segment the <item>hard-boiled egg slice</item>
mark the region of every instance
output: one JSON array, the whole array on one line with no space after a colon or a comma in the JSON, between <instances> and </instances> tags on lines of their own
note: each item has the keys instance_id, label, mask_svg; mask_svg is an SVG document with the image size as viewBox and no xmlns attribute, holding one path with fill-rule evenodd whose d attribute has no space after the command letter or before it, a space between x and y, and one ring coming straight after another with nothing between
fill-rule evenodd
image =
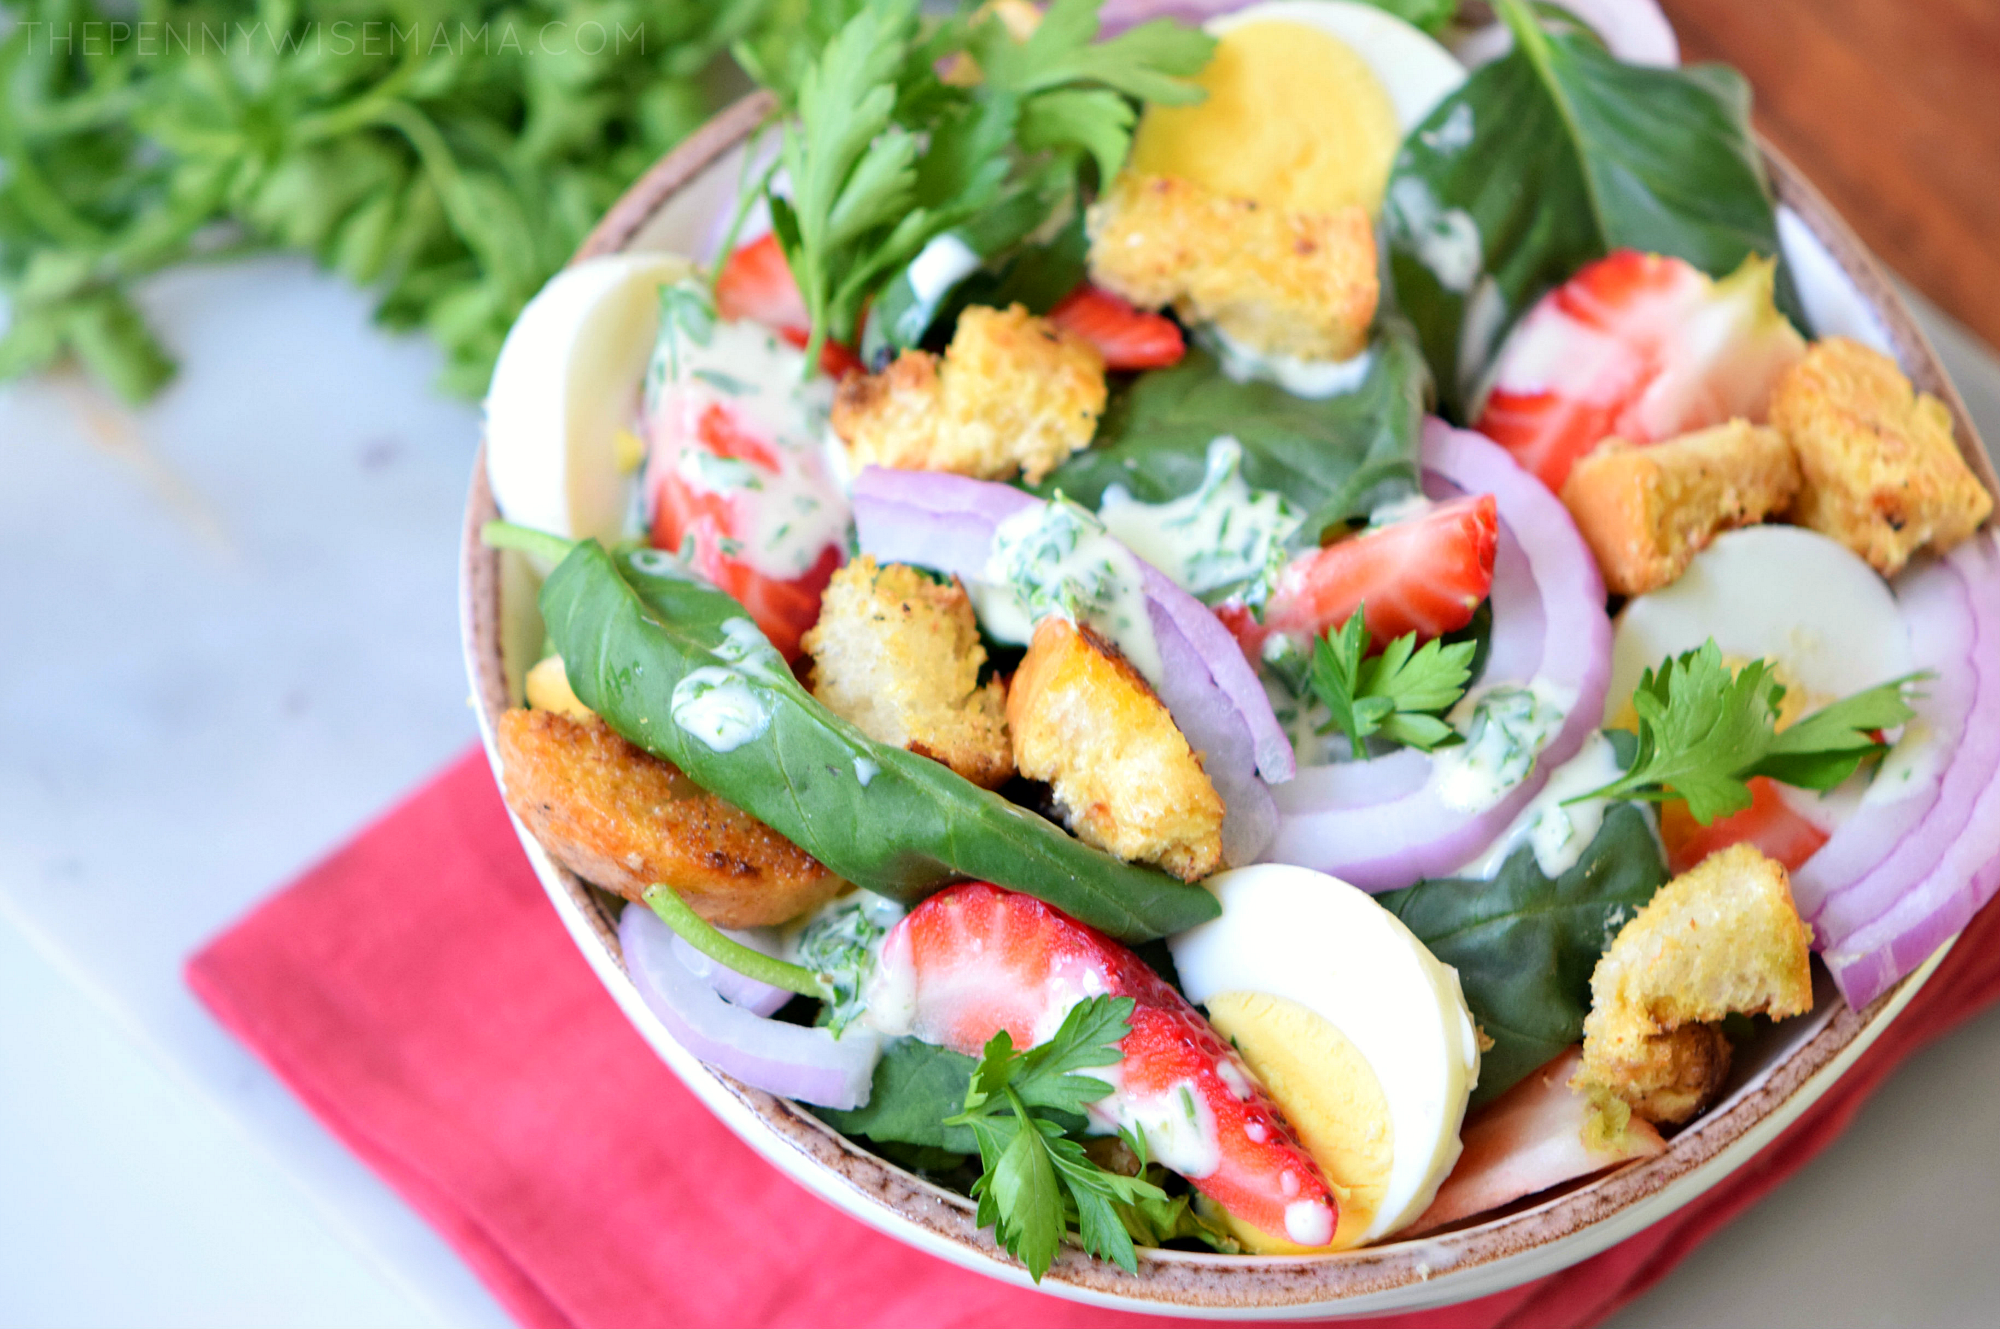
<instances>
[{"instance_id":1,"label":"hard-boiled egg slice","mask_svg":"<svg viewBox=\"0 0 2000 1329\"><path fill-rule=\"evenodd\" d=\"M1213 20L1206 26L1218 39L1217 52L1198 78L1209 95L1195 106L1148 108L1133 144L1133 168L1142 173L1177 175L1229 195L1302 210L1329 211L1355 203L1377 210L1399 142L1466 76L1463 68L1444 48L1417 28L1371 5L1338 0L1271 0Z\"/></svg>"},{"instance_id":2,"label":"hard-boiled egg slice","mask_svg":"<svg viewBox=\"0 0 2000 1329\"><path fill-rule=\"evenodd\" d=\"M484 411L488 474L497 504L505 519L559 535L612 542L624 536L632 484L643 451L630 429L638 414L642 382L658 329L660 289L692 272L689 260L665 254L626 254L589 259L560 272L530 301L510 330L497 361Z\"/></svg>"},{"instance_id":3,"label":"hard-boiled egg slice","mask_svg":"<svg viewBox=\"0 0 2000 1329\"><path fill-rule=\"evenodd\" d=\"M1324 874L1291 865L1263 864L1218 874L1207 883L1222 903L1220 918L1172 938L1170 947L1187 996L1207 1007L1212 1023L1235 1043L1331 1182L1342 1190L1336 1250L1388 1235L1421 1214L1458 1156L1460 1124L1479 1069L1478 1038L1455 971L1439 962L1399 920L1358 889Z\"/></svg>"},{"instance_id":4,"label":"hard-boiled egg slice","mask_svg":"<svg viewBox=\"0 0 2000 1329\"><path fill-rule=\"evenodd\" d=\"M1890 588L1865 561L1837 541L1800 527L1760 524L1720 535L1673 584L1629 601L1616 620L1606 718L1612 724L1629 715L1630 699L1644 671L1713 637L1725 657L1739 662L1767 657L1777 665L1781 680L1801 696L1787 697L1788 717L1910 673L1908 633Z\"/></svg>"}]
</instances>

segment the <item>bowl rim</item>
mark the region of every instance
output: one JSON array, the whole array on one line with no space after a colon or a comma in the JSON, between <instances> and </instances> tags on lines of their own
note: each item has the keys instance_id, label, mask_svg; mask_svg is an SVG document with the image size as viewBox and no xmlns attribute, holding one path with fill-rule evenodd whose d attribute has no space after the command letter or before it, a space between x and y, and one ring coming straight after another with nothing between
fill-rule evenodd
<instances>
[{"instance_id":1,"label":"bowl rim","mask_svg":"<svg viewBox=\"0 0 2000 1329\"><path fill-rule=\"evenodd\" d=\"M1836 999L1807 1017L1821 1026L1767 1071L1675 1136L1666 1151L1488 1219L1420 1237L1329 1255L1289 1257L1141 1250L1137 1275L1089 1257L1068 1243L1039 1286L1064 1298L1159 1314L1209 1317L1365 1314L1448 1304L1501 1290L1592 1256L1695 1198L1747 1161L1831 1086L1915 994L1950 947L1949 942L1923 966L1859 1014ZM1027 1287L1026 1271L974 1224L972 1202L882 1160L796 1105L714 1071L680 1048L646 1008L624 967L614 919L595 889L552 861L517 818L514 828L566 927L622 1009L685 1083L746 1142L808 1189L872 1226L965 1267ZM1916 385L1947 403L1961 453L1991 493L2000 487L1969 414L1930 342L1873 256L1814 186L1760 136L1758 142L1779 201L1790 207L1854 283ZM474 461L462 535L460 579L461 636L479 729L497 781L501 769L494 734L499 715L512 703L500 645L503 582L527 590L520 569L480 543L480 527L498 514L487 479L483 440ZM679 191L772 118L778 102L758 91L724 108L635 182L588 235L570 262L624 251Z\"/></svg>"}]
</instances>

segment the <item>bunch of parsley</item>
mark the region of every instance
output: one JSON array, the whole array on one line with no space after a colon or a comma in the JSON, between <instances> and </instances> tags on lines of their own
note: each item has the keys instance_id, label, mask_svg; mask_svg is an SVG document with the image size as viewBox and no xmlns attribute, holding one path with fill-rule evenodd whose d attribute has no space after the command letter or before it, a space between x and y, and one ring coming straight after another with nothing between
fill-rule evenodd
<instances>
[{"instance_id":1,"label":"bunch of parsley","mask_svg":"<svg viewBox=\"0 0 2000 1329\"><path fill-rule=\"evenodd\" d=\"M512 319L628 184L712 111L717 53L764 22L769 0L141 0L136 13L90 0L4 0L12 28L0 42L0 289L11 314L0 344L0 380L72 357L128 401L146 400L170 379L175 365L129 298L134 280L176 264L267 248L304 252L375 293L381 323L429 331L447 353L446 387L478 395Z\"/></svg>"}]
</instances>

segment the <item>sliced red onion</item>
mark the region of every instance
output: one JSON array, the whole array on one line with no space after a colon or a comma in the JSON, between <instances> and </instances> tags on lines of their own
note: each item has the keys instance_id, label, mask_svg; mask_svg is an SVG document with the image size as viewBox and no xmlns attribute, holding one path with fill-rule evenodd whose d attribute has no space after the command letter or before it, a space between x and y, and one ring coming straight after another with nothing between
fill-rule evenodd
<instances>
[{"instance_id":1,"label":"sliced red onion","mask_svg":"<svg viewBox=\"0 0 2000 1329\"><path fill-rule=\"evenodd\" d=\"M761 1016L771 1015L786 1004L793 994L783 989L760 982L724 965L697 949L677 934L672 945L673 954L680 963L730 1003ZM737 930L717 929L732 940L773 958L780 958L781 945L772 929Z\"/></svg>"},{"instance_id":2,"label":"sliced red onion","mask_svg":"<svg viewBox=\"0 0 2000 1329\"><path fill-rule=\"evenodd\" d=\"M871 1095L873 1070L882 1049L879 1034L851 1025L838 1040L823 1028L809 1028L767 1019L728 1002L677 958L674 931L643 905L627 905L618 929L627 967L645 1004L683 1047L703 1061L745 1083L780 1096L837 1109L852 1109L864 1105Z\"/></svg>"},{"instance_id":3,"label":"sliced red onion","mask_svg":"<svg viewBox=\"0 0 2000 1329\"><path fill-rule=\"evenodd\" d=\"M1279 831L1263 858L1324 871L1372 893L1394 889L1460 869L1507 827L1555 769L1575 754L1600 717L1609 673L1611 630L1596 562L1558 499L1490 439L1427 419L1422 440L1426 471L1463 492L1494 494L1501 520L1491 601L1493 627L1484 679L1494 682L1541 682L1574 696L1567 714L1525 779L1489 808L1471 812L1445 801L1440 763L1409 748L1366 761L1303 768L1294 780L1273 790L1279 811Z\"/></svg>"},{"instance_id":4,"label":"sliced red onion","mask_svg":"<svg viewBox=\"0 0 2000 1329\"><path fill-rule=\"evenodd\" d=\"M1290 780L1295 770L1294 754L1260 681L1233 637L1208 608L1151 565L1132 555L1142 572L1142 588L1162 667L1154 687L1192 747L1203 754L1204 768L1225 804L1224 856L1231 865L1252 861L1269 840L1277 819L1268 784ZM1041 502L1012 487L949 474L868 467L854 480L852 503L861 550L881 560L912 563L974 581L984 577L995 529L1006 519Z\"/></svg>"},{"instance_id":5,"label":"sliced red onion","mask_svg":"<svg viewBox=\"0 0 2000 1329\"><path fill-rule=\"evenodd\" d=\"M2000 553L1991 534L1982 534L1956 548L1924 576L1939 568L1960 580L1970 629L1969 653L1933 684L1933 692L1962 692L1969 675L1971 700L1956 728L1941 732L1963 736L1940 780L1929 808L1876 867L1824 902L1814 923L1825 960L1851 1006L1861 1009L1913 969L1964 926L2000 885L2000 582ZM1912 618L1912 642L1930 637L1929 625ZM1945 600L1916 602L1908 612L1916 613Z\"/></svg>"}]
</instances>

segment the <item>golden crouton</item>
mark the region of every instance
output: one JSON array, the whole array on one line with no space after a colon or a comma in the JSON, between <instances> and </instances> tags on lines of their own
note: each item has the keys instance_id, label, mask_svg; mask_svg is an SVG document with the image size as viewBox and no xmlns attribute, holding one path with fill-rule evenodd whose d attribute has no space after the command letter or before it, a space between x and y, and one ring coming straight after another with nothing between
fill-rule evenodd
<instances>
[{"instance_id":1,"label":"golden crouton","mask_svg":"<svg viewBox=\"0 0 2000 1329\"><path fill-rule=\"evenodd\" d=\"M803 647L813 658L812 689L831 711L852 722L872 739L935 759L977 785L994 789L1013 775L1014 764L1005 721L1005 687L997 678L980 688L977 677L986 659L971 604L962 586L937 584L906 564L881 567L864 555L837 571L823 596L819 621L803 638Z\"/></svg>"},{"instance_id":2,"label":"golden crouton","mask_svg":"<svg viewBox=\"0 0 2000 1329\"><path fill-rule=\"evenodd\" d=\"M853 464L952 472L989 480L1009 479L1018 469L1033 484L1091 440L1106 400L1103 358L1091 343L1015 305L1003 311L974 305L963 312L943 358L918 350L905 351L881 374L850 375L839 384L832 413L833 428L847 444Z\"/></svg>"},{"instance_id":3,"label":"golden crouton","mask_svg":"<svg viewBox=\"0 0 2000 1329\"><path fill-rule=\"evenodd\" d=\"M1849 339L1835 337L1815 343L1804 358L1779 380L1771 396L1770 423L1786 435L1798 457L1804 482L1792 514L1795 521L1847 544L1885 576L1894 575L1918 549L1943 552L1968 537L1992 511L1992 501L1954 444L1950 410L1934 396L1918 393L1890 358Z\"/></svg>"},{"instance_id":4,"label":"golden crouton","mask_svg":"<svg viewBox=\"0 0 2000 1329\"><path fill-rule=\"evenodd\" d=\"M1637 446L1612 437L1575 464L1562 490L1562 499L1594 554L1609 591L1629 597L1657 589L1677 579L1719 532L1761 520L1788 507L1801 482L1793 451L1777 431L1739 420L1658 443Z\"/></svg>"},{"instance_id":5,"label":"golden crouton","mask_svg":"<svg viewBox=\"0 0 2000 1329\"><path fill-rule=\"evenodd\" d=\"M515 708L502 715L497 731L506 802L554 859L593 884L635 901L654 883L671 884L700 916L721 927L739 928L781 923L815 908L845 889L845 884L804 851L740 809L701 789L670 764L629 743L598 718L579 721L556 712Z\"/></svg>"},{"instance_id":6,"label":"golden crouton","mask_svg":"<svg viewBox=\"0 0 2000 1329\"><path fill-rule=\"evenodd\" d=\"M1091 280L1135 303L1154 308L1174 303L1187 320L1209 322L1251 350L1315 360L1345 360L1363 350L1380 295L1374 231L1366 209L1355 205L1330 213L1296 211L1225 196L1175 176L1139 177L1127 171L1089 211Z\"/></svg>"},{"instance_id":7,"label":"golden crouton","mask_svg":"<svg viewBox=\"0 0 2000 1329\"><path fill-rule=\"evenodd\" d=\"M1037 625L1031 645L1009 687L1006 713L1021 774L1051 783L1056 801L1079 838L1125 860L1152 862L1186 881L1199 880L1220 866L1223 803L1163 703L1123 656L1090 630L1053 615Z\"/></svg>"},{"instance_id":8,"label":"golden crouton","mask_svg":"<svg viewBox=\"0 0 2000 1329\"><path fill-rule=\"evenodd\" d=\"M1623 927L1595 968L1578 1086L1606 1088L1648 1120L1671 1124L1693 1115L1720 1084L1728 1068L1729 1046L1713 1023L1732 1013L1787 1017L1807 1012L1812 1004L1808 930L1795 910L1785 869L1751 845L1741 844L1717 852L1663 886L1646 908Z\"/></svg>"}]
</instances>

